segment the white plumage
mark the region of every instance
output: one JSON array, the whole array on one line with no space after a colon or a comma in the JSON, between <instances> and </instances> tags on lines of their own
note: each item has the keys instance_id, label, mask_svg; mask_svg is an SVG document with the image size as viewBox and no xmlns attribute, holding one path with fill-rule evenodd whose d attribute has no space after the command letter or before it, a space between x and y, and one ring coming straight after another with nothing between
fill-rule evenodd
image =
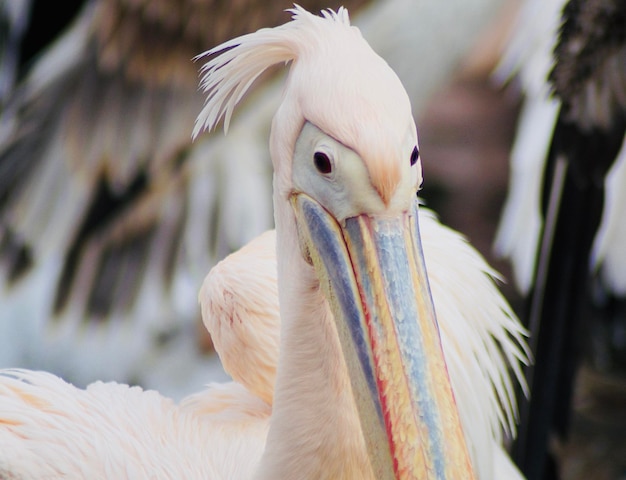
<instances>
[{"instance_id":1,"label":"white plumage","mask_svg":"<svg viewBox=\"0 0 626 480\"><path fill-rule=\"evenodd\" d=\"M0 473L19 472L25 479L68 474L72 478L178 478L252 478L255 462L261 456L268 429L278 357L279 329L275 231L268 231L215 266L207 276L199 295L204 320L225 369L236 383L210 384L205 391L185 397L179 404L155 392L113 383L96 382L83 391L48 373L19 370L4 370L0 382ZM441 328L442 340L456 397L464 401L459 404L461 416L481 478L508 479L521 478L500 444L515 434L516 409L514 382L523 382L519 364L527 362L523 337L524 332L507 303L494 284L498 276L460 234L440 224L432 212L422 208L420 226L432 293ZM516 371L514 380L509 377L508 365Z\"/></svg>"},{"instance_id":2,"label":"white plumage","mask_svg":"<svg viewBox=\"0 0 626 480\"><path fill-rule=\"evenodd\" d=\"M240 29L259 24L254 2L245 7L246 13L212 8L212 2L193 2L193 7L184 6L189 17L181 17L180 36L161 28L179 17L167 13L172 6L163 1L150 10L147 3L129 2L127 8L106 0L88 4L65 34L42 55L19 87L3 119L9 126L7 140L0 145L0 163L26 165L21 148L14 148L15 139L27 138L28 157L35 163L23 181L4 170L0 173L0 190L10 192L0 210L0 236L6 247L26 243L31 264L15 282L15 250L3 250L0 338L7 340L0 350L0 365L48 369L82 386L96 379L113 379L161 389L178 398L195 389L209 369L220 379L214 360L194 351L198 313L193 300L203 273L219 259L271 225L271 178L267 140L271 117L281 98L278 81L266 82L242 106L228 138L208 134L189 146L189 133L202 103L191 58L199 50L190 50L186 43L199 45L202 38L223 40L225 25ZM354 17L370 42L393 67L409 90L415 115L419 118L432 93L445 84L476 38L496 13L503 0L458 1L450 3L397 0L371 3ZM100 195L98 178L104 178L110 191L125 198L124 208L107 217L86 214L92 200ZM127 196L143 170L147 187L133 198ZM73 246L76 264L73 277L62 276ZM269 9L262 2L263 16L281 18L280 10L291 4ZM465 19L451 31L447 27L461 9ZM88 222L92 227L79 245L77 233ZM31 114L42 126L30 132ZM66 298L62 308L56 308L57 298ZM150 42L155 28L160 39ZM152 49L142 47L144 37ZM407 50L415 60L407 63Z\"/></svg>"},{"instance_id":3,"label":"white plumage","mask_svg":"<svg viewBox=\"0 0 626 480\"><path fill-rule=\"evenodd\" d=\"M207 71L218 80L207 84L215 94L200 120L217 118L238 100L237 94L221 102L221 91L245 91L256 72L246 72L246 58L266 59L254 68L258 71L288 59L294 62L272 133L273 161L277 171L274 195L277 221L277 268L269 251L275 250L270 233L212 271L225 283L220 290L210 288L216 277L208 279L201 298L205 313L222 315L209 321L217 345L235 330L218 330L243 318L223 303L229 303L250 322L264 316L266 331L277 327L275 290L261 297L253 292L261 285L273 285L276 274L281 316L281 337L275 385L259 398L259 388L246 389L250 379L232 367L237 351L231 342L222 353L226 366L240 384L215 385L177 405L155 394L114 384L95 384L83 392L48 374L15 370L4 371L0 383L0 474L37 478L47 474L109 477L162 476L247 478L251 476L334 478L359 472L368 477L378 467L383 446L368 452L361 431L371 432L372 425L360 426L357 410L363 400L350 394L358 385L345 378L356 373L355 364L343 362L337 331L327 322L352 316L338 310L333 295L342 287L321 273L313 250L319 239L307 244L311 222L295 216L300 210L292 202L322 202L326 211L351 211L356 193L358 214L331 221L331 229L345 222L349 229L356 217L391 232L393 215L413 203L421 175L417 146L406 152L393 142L406 143L396 127L408 124L410 146L417 139L405 92L372 87L402 87L392 72L348 23L347 11L325 12L323 20L296 7L292 23L239 38ZM519 476L501 446L501 429L510 432L514 429L515 404L509 366L521 382L520 363L527 361L522 329L492 281L493 272L466 242L422 210L425 255L441 329L441 343L462 425L473 469L480 478L514 478ZM344 188L319 201L316 186L336 181L323 166L318 173L301 174L302 150L309 151L306 135L333 124L345 130L334 130L342 144L322 133L322 147ZM320 81L333 94L351 93L340 100L368 113L378 108L381 118L355 116L354 109L321 112L314 109L333 104L295 95L320 95L298 82L303 72L320 70L335 55L342 59L340 71L328 70ZM391 157L369 157L371 149L359 155L346 138L359 139L383 118L387 119L382 134ZM305 125L297 141L282 130L285 112L308 112L305 117L289 117ZM333 85L332 77L342 71L347 77L369 66L373 76ZM276 358L276 335L268 332L265 364ZM388 420L395 423L395 410L406 411L390 390ZM258 262L265 270L258 276L238 276L236 272ZM388 169L375 170L371 161L399 167L395 183ZM410 452L415 446L400 436L388 440ZM434 476L438 459L426 456L425 471ZM246 310L238 305L261 298L266 302ZM430 293L410 290L409 294L429 301ZM413 478L394 466L394 478ZM447 372L436 389L446 390ZM392 321L403 323L404 307ZM424 341L426 355L438 353ZM455 456L449 443L441 453ZM372 283L360 295L380 288ZM452 411L441 423L454 422ZM378 316L377 308L370 304L372 318ZM401 109L384 109L390 101ZM318 118L318 126L309 125L310 118ZM328 49L340 41L343 49ZM354 256L352 271L360 271ZM381 364L393 372L393 362ZM433 316L427 325L438 325ZM299 294L285 297L290 290ZM233 338L246 342L244 335ZM408 464L415 472L420 466Z\"/></svg>"}]
</instances>

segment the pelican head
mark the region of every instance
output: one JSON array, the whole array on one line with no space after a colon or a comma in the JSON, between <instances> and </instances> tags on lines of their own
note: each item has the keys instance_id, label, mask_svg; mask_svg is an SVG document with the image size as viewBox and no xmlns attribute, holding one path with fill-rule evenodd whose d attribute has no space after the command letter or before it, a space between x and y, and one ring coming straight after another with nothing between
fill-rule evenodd
<instances>
[{"instance_id":1,"label":"pelican head","mask_svg":"<svg viewBox=\"0 0 626 480\"><path fill-rule=\"evenodd\" d=\"M321 18L295 6L292 22L234 39L208 52L202 86L208 94L207 104L198 119L195 132L212 127L224 116L227 129L234 107L258 75L273 64L292 62L282 98L273 122L269 146L274 168L274 204L277 235L279 290L283 328L281 350L296 322L323 322L325 307L341 347L339 356L347 375L374 478L473 478L472 469L445 363L423 258L418 227L418 204L416 195L422 180L418 141L409 99L397 75L369 46L356 27L350 26L346 9L324 12ZM279 364L274 410L280 408L279 385L281 368ZM308 302L310 312L303 311L302 303Z\"/></svg>"}]
</instances>

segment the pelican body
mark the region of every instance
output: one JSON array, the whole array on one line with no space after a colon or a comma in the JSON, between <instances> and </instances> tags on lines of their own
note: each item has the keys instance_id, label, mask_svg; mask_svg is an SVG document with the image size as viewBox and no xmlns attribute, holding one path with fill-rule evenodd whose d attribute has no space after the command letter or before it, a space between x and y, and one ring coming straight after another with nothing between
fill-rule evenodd
<instances>
[{"instance_id":1,"label":"pelican body","mask_svg":"<svg viewBox=\"0 0 626 480\"><path fill-rule=\"evenodd\" d=\"M274 64L292 62L280 105L272 123L270 149L274 170L274 209L276 229L276 280L280 319L280 340L275 382L270 390L246 389L246 382L213 388L186 400L178 407L162 399L163 419L142 415L133 420L156 433L145 445L148 450L168 441L163 432L175 431L178 439L189 428L194 457L204 460L180 462L180 476L203 478L420 479L520 478L498 443L500 425L510 425L515 410L509 366L519 373L519 361L525 361L523 331L488 287L488 304L504 315L501 324L482 317L480 309L472 327L459 320L472 318L471 313L459 313L446 327L438 324L422 247L417 192L422 182L418 140L408 96L394 72L368 45L342 8L315 16L296 6L290 23L233 39L209 51L201 85L208 98L193 134L215 126L224 116L227 129L234 109L256 78ZM118 385L95 387L90 393L63 386L57 393L54 379L27 372L9 371L0 379L0 413L0 441L0 452L9 451L11 456L0 455L0 473L21 474L34 436L59 435L63 446L76 442L86 404L75 403L101 390L125 390ZM101 426L95 423L89 434L107 433L155 393L120 394L121 409L106 412ZM122 444L112 465L98 457L100 449L111 449L97 440L84 447L88 458L97 457L107 476L124 475L124 436L118 428L114 435ZM170 455L152 461L174 466L185 448L176 442ZM490 412L471 409L474 387ZM473 257L464 256L467 268L485 276ZM67 412L62 409L64 394L75 407ZM470 381L463 377L467 371L477 375ZM33 419L41 420L41 428L33 428ZM484 283L462 285L469 290Z\"/></svg>"}]
</instances>

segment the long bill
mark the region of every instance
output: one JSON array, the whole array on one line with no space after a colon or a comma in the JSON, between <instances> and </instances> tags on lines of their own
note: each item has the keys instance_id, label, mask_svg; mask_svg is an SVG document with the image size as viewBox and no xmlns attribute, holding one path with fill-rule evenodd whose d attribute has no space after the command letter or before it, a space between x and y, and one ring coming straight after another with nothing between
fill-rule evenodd
<instances>
[{"instance_id":1,"label":"long bill","mask_svg":"<svg viewBox=\"0 0 626 480\"><path fill-rule=\"evenodd\" d=\"M418 204L416 199L410 210L396 217L361 215L346 219L341 226L318 202L303 194L291 198L298 220L300 240L316 270L332 309L349 373L363 432L376 478L415 479L470 479L474 476L443 354L422 252L417 216Z\"/></svg>"}]
</instances>

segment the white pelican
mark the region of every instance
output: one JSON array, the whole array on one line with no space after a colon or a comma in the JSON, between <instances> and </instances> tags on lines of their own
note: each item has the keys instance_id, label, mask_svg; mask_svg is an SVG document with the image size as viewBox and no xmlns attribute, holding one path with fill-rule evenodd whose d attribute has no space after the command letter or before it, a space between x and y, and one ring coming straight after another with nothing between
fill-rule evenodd
<instances>
[{"instance_id":1,"label":"white pelican","mask_svg":"<svg viewBox=\"0 0 626 480\"><path fill-rule=\"evenodd\" d=\"M585 344L599 318L610 316L610 321L624 325L624 318L616 320L616 313L604 313L616 305L609 297L626 297L626 210L623 199L626 176L626 3L620 0L528 0L523 6L515 32L499 71L500 76L519 75L525 96L525 102L511 159L510 190L496 241L496 251L512 259L518 285L528 296L527 318L535 364L528 375L531 392L529 404L523 403L520 432L515 457L523 472L530 478L555 478L555 465L548 461L550 436L566 441L568 436L574 379Z\"/></svg>"},{"instance_id":2,"label":"white pelican","mask_svg":"<svg viewBox=\"0 0 626 480\"><path fill-rule=\"evenodd\" d=\"M273 64L291 62L281 103L272 123L270 146L274 168L274 203L276 222L276 270L271 256L241 251L247 272L261 261L267 265L260 273L244 277L245 291L218 289L226 303L238 292L250 301L254 287L276 276L280 315L280 349L274 389L268 385L273 374L256 377L229 369L240 383L214 386L177 406L157 394L117 384L94 384L83 392L46 373L9 370L0 375L0 475L40 478L47 476L107 477L268 478L521 478L500 446L500 425L511 431L515 409L509 366L519 375L519 362L525 360L524 333L488 276L492 273L481 258L458 236L427 215L420 225L432 234L432 277L440 286L436 300L446 324L436 320L420 242L416 193L421 183L421 162L409 100L398 78L349 23L345 8L317 17L296 6L291 23L233 39L210 51L202 86L209 94L195 131L214 126L224 115L226 129L234 108L256 77ZM263 310L276 322L275 293L266 296ZM271 338L267 366L276 358L275 335ZM225 308L222 324L240 321ZM273 251L269 233L258 241ZM218 345L225 336L213 330Z\"/></svg>"},{"instance_id":3,"label":"white pelican","mask_svg":"<svg viewBox=\"0 0 626 480\"><path fill-rule=\"evenodd\" d=\"M195 349L198 309L194 301L197 285L215 262L273 224L271 204L271 169L266 142L272 116L280 100L280 79L271 74L244 103L227 140L223 135L205 135L190 146L189 133L202 105L193 55L236 35L281 23L291 2L251 0L224 3L213 0L87 0L68 29L38 57L10 99L10 111L2 111L7 129L6 141L0 141L0 304L0 367L21 367L50 370L83 387L97 378L135 383L181 397L197 388L215 362ZM310 10L344 4L375 49L391 64L409 90L414 114L420 117L433 92L446 82L505 0L436 0L334 1L307 0L299 3ZM42 1L33 5L33 15L54 13L80 1L52 5ZM451 30L447 27L463 10L464 21ZM5 5L16 6L20 0L8 0Z\"/></svg>"}]
</instances>

